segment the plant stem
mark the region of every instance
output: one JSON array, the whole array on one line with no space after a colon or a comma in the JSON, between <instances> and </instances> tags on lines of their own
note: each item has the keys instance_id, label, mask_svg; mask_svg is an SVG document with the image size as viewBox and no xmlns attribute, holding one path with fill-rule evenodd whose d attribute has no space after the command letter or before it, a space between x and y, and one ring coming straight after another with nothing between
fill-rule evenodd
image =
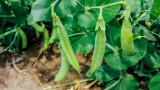
<instances>
[{"instance_id":1,"label":"plant stem","mask_svg":"<svg viewBox=\"0 0 160 90\"><path fill-rule=\"evenodd\" d=\"M12 42L9 46L2 51L0 51L0 54L8 50L14 43L18 34L18 33L17 31Z\"/></svg>"},{"instance_id":2,"label":"plant stem","mask_svg":"<svg viewBox=\"0 0 160 90\"><path fill-rule=\"evenodd\" d=\"M84 79L86 80L82 80L75 82L68 83L55 86L53 87L55 88L68 85L74 84L78 83L85 82L93 80L94 79Z\"/></svg>"},{"instance_id":3,"label":"plant stem","mask_svg":"<svg viewBox=\"0 0 160 90\"><path fill-rule=\"evenodd\" d=\"M94 9L98 9L103 8L101 9L115 5L122 4L128 6L128 4L122 1L118 1L120 2L117 2L110 4L102 6L90 7L89 6L86 10Z\"/></svg>"},{"instance_id":4,"label":"plant stem","mask_svg":"<svg viewBox=\"0 0 160 90\"><path fill-rule=\"evenodd\" d=\"M134 28L136 24L140 21L142 17L146 16L147 12L148 14L151 8L147 9L149 10L145 10L147 11L143 13L140 17L136 19L132 25L132 28Z\"/></svg>"},{"instance_id":5,"label":"plant stem","mask_svg":"<svg viewBox=\"0 0 160 90\"><path fill-rule=\"evenodd\" d=\"M102 8L110 7L111 6L121 4L128 6L128 4L122 1L121 1L114 3L103 6Z\"/></svg>"},{"instance_id":6,"label":"plant stem","mask_svg":"<svg viewBox=\"0 0 160 90\"><path fill-rule=\"evenodd\" d=\"M15 17L14 15L0 15L0 17L6 18Z\"/></svg>"},{"instance_id":7,"label":"plant stem","mask_svg":"<svg viewBox=\"0 0 160 90\"><path fill-rule=\"evenodd\" d=\"M133 39L134 40L144 38L148 37L146 36L138 36Z\"/></svg>"},{"instance_id":8,"label":"plant stem","mask_svg":"<svg viewBox=\"0 0 160 90\"><path fill-rule=\"evenodd\" d=\"M116 85L122 80L120 79L118 80L114 83L108 87L103 90L108 90L115 86Z\"/></svg>"},{"instance_id":9,"label":"plant stem","mask_svg":"<svg viewBox=\"0 0 160 90\"><path fill-rule=\"evenodd\" d=\"M12 33L16 32L16 30L12 30L7 32L6 32L0 35L0 39Z\"/></svg>"},{"instance_id":10,"label":"plant stem","mask_svg":"<svg viewBox=\"0 0 160 90\"><path fill-rule=\"evenodd\" d=\"M111 44L106 43L106 46L110 49L115 53L118 53L116 49L110 45Z\"/></svg>"},{"instance_id":11,"label":"plant stem","mask_svg":"<svg viewBox=\"0 0 160 90\"><path fill-rule=\"evenodd\" d=\"M59 0L56 0L55 2L50 5L53 7L57 4Z\"/></svg>"},{"instance_id":12,"label":"plant stem","mask_svg":"<svg viewBox=\"0 0 160 90\"><path fill-rule=\"evenodd\" d=\"M83 33L78 33L69 35L69 38L72 37L81 35L85 35L84 31Z\"/></svg>"},{"instance_id":13,"label":"plant stem","mask_svg":"<svg viewBox=\"0 0 160 90\"><path fill-rule=\"evenodd\" d=\"M77 4L79 4L85 11L85 7L77 0L77 2L76 0Z\"/></svg>"},{"instance_id":14,"label":"plant stem","mask_svg":"<svg viewBox=\"0 0 160 90\"><path fill-rule=\"evenodd\" d=\"M138 25L140 25L145 32L145 30L153 34L158 36L159 38L160 36L160 34L156 34L156 33L149 30L145 27L142 25L138 23Z\"/></svg>"},{"instance_id":15,"label":"plant stem","mask_svg":"<svg viewBox=\"0 0 160 90\"><path fill-rule=\"evenodd\" d=\"M159 69L157 68L152 69L147 71L143 71L143 73L151 73L156 71L157 70Z\"/></svg>"}]
</instances>

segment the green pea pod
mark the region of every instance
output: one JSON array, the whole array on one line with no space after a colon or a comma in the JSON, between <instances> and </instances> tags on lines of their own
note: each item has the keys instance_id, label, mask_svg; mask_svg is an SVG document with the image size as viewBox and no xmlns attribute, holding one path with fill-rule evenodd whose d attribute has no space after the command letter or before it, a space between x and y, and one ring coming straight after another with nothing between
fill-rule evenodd
<instances>
[{"instance_id":1,"label":"green pea pod","mask_svg":"<svg viewBox=\"0 0 160 90\"><path fill-rule=\"evenodd\" d=\"M35 30L36 34L36 37L39 38L41 34L40 32L36 31Z\"/></svg>"},{"instance_id":2,"label":"green pea pod","mask_svg":"<svg viewBox=\"0 0 160 90\"><path fill-rule=\"evenodd\" d=\"M128 6L127 6L125 11L124 14L124 19L122 24L121 33L121 46L124 53L125 54L129 56L135 55L136 53L136 52L133 41L133 36L132 27L129 19L130 15L130 10L132 9Z\"/></svg>"},{"instance_id":3,"label":"green pea pod","mask_svg":"<svg viewBox=\"0 0 160 90\"><path fill-rule=\"evenodd\" d=\"M44 28L36 23L30 25L37 31L43 33L45 31Z\"/></svg>"},{"instance_id":4,"label":"green pea pod","mask_svg":"<svg viewBox=\"0 0 160 90\"><path fill-rule=\"evenodd\" d=\"M55 38L56 40L57 30L57 25L54 25L57 23L53 23L53 27L51 36L49 40L50 45L51 44L54 43Z\"/></svg>"},{"instance_id":5,"label":"green pea pod","mask_svg":"<svg viewBox=\"0 0 160 90\"><path fill-rule=\"evenodd\" d=\"M106 39L105 31L103 30L99 27L99 29L97 30L95 42L95 47L93 55L93 57L91 65L91 70L90 68L91 71L90 72L91 74L97 70L98 70L102 63L105 51L105 47Z\"/></svg>"},{"instance_id":6,"label":"green pea pod","mask_svg":"<svg viewBox=\"0 0 160 90\"><path fill-rule=\"evenodd\" d=\"M49 35L47 30L46 29L43 33L44 39L43 51L47 50L49 45Z\"/></svg>"},{"instance_id":7,"label":"green pea pod","mask_svg":"<svg viewBox=\"0 0 160 90\"><path fill-rule=\"evenodd\" d=\"M22 45L22 47L23 49L27 47L28 42L27 37L23 30L20 28L18 28L18 31L21 37Z\"/></svg>"},{"instance_id":8,"label":"green pea pod","mask_svg":"<svg viewBox=\"0 0 160 90\"><path fill-rule=\"evenodd\" d=\"M68 61L66 56L64 52L61 48L61 46L59 43L59 49L61 53L61 65L60 69L55 78L54 81L60 81L64 79L68 73L70 68L70 66L69 61Z\"/></svg>"},{"instance_id":9,"label":"green pea pod","mask_svg":"<svg viewBox=\"0 0 160 90\"><path fill-rule=\"evenodd\" d=\"M90 74L94 73L97 69L98 70L102 63L105 51L106 41L106 37L105 33L106 27L105 26L105 22L102 15L102 9L100 9L100 13L96 23L95 31L97 31L95 41L95 46L94 50L93 57L90 70Z\"/></svg>"},{"instance_id":10,"label":"green pea pod","mask_svg":"<svg viewBox=\"0 0 160 90\"><path fill-rule=\"evenodd\" d=\"M61 23L59 19L57 19L58 23L57 26L58 24L57 29L57 31L60 41L63 51L64 51L67 58L69 62L72 66L74 68L79 72L80 72L79 62L78 61L73 51L71 44L69 40L68 35L64 27Z\"/></svg>"}]
</instances>

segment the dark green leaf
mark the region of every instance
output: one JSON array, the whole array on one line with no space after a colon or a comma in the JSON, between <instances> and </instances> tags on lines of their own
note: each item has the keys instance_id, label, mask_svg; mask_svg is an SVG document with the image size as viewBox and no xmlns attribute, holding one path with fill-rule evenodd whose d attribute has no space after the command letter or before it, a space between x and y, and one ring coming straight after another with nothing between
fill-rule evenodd
<instances>
[{"instance_id":1,"label":"dark green leaf","mask_svg":"<svg viewBox=\"0 0 160 90\"><path fill-rule=\"evenodd\" d=\"M107 55L104 57L105 60L111 67L119 70L126 69L129 67L133 66L134 65L145 56L147 49L147 43L145 39L139 39L141 40L136 40L134 41L136 52L136 54L132 56L129 56L125 55L120 49L119 56L114 53ZM120 66L115 66L118 65Z\"/></svg>"},{"instance_id":2,"label":"dark green leaf","mask_svg":"<svg viewBox=\"0 0 160 90\"><path fill-rule=\"evenodd\" d=\"M160 8L159 10L160 6L160 1L158 0L154 0L151 11L151 17L152 19L156 19L160 14Z\"/></svg>"},{"instance_id":3,"label":"dark green leaf","mask_svg":"<svg viewBox=\"0 0 160 90\"><path fill-rule=\"evenodd\" d=\"M83 52L89 53L93 50L95 39L95 35L92 33L88 34L87 36L87 34L81 35L71 38L70 39L72 46L74 52L77 53L85 53Z\"/></svg>"},{"instance_id":4,"label":"dark green leaf","mask_svg":"<svg viewBox=\"0 0 160 90\"><path fill-rule=\"evenodd\" d=\"M88 71L86 75L91 78L95 79L99 81L109 81L119 77L120 76L120 72L119 71L112 68L108 66L101 65L101 66L96 72L91 75L92 76L89 75L90 71Z\"/></svg>"},{"instance_id":5,"label":"dark green leaf","mask_svg":"<svg viewBox=\"0 0 160 90\"><path fill-rule=\"evenodd\" d=\"M133 76L128 74L124 77L123 77L121 81L113 87L108 90L134 90L139 86L139 82L135 80ZM115 82L113 81L109 83L106 88L107 88L113 84ZM107 90L109 89L104 89Z\"/></svg>"},{"instance_id":6,"label":"dark green leaf","mask_svg":"<svg viewBox=\"0 0 160 90\"><path fill-rule=\"evenodd\" d=\"M149 87L150 90L160 90L160 71L157 75L156 73L156 76L153 77L149 83L148 87Z\"/></svg>"},{"instance_id":7,"label":"dark green leaf","mask_svg":"<svg viewBox=\"0 0 160 90\"><path fill-rule=\"evenodd\" d=\"M50 5L56 0L38 0L33 3L30 15L28 19L28 24L32 24L39 21L52 21L51 14L51 9Z\"/></svg>"},{"instance_id":8,"label":"dark green leaf","mask_svg":"<svg viewBox=\"0 0 160 90\"><path fill-rule=\"evenodd\" d=\"M26 8L25 8L20 5L20 1L19 0L17 1L10 1L10 8L6 3L2 2L2 8L3 6L2 11L2 15L6 16L7 18L6 17L7 21L8 21L15 24L15 23L21 25L19 24L25 23L25 22L27 18L27 12Z\"/></svg>"},{"instance_id":9,"label":"dark green leaf","mask_svg":"<svg viewBox=\"0 0 160 90\"><path fill-rule=\"evenodd\" d=\"M157 53L156 49L154 45L150 43L148 43L148 50L146 55L143 59L144 64L149 67L152 68L159 68L160 66L160 57Z\"/></svg>"}]
</instances>

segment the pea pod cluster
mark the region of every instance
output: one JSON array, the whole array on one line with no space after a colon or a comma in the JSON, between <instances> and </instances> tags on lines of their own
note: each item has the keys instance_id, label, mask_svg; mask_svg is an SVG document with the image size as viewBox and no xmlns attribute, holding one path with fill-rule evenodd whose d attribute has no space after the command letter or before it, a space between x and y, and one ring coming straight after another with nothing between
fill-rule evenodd
<instances>
[{"instance_id":1,"label":"pea pod cluster","mask_svg":"<svg viewBox=\"0 0 160 90\"><path fill-rule=\"evenodd\" d=\"M68 35L64 27L59 19L57 17L56 21L57 19L57 26L58 24L57 31L60 41L62 48L62 49L64 52L69 62L72 66L72 67L78 71L79 73L80 71L79 63L75 55L71 45L70 41L68 37Z\"/></svg>"},{"instance_id":2,"label":"pea pod cluster","mask_svg":"<svg viewBox=\"0 0 160 90\"><path fill-rule=\"evenodd\" d=\"M129 56L133 56L132 55L136 54L136 51L134 46L133 37L132 27L129 19L130 17L130 13L131 7L129 6L127 6L125 11L123 15L124 15L124 19L122 24L121 33L121 46L124 53L125 54Z\"/></svg>"},{"instance_id":3,"label":"pea pod cluster","mask_svg":"<svg viewBox=\"0 0 160 90\"><path fill-rule=\"evenodd\" d=\"M36 32L36 36L39 37L41 32L42 33L43 33L44 42L43 47L43 51L47 50L49 45L49 34L46 28L45 28L41 26L36 23L30 25L34 28Z\"/></svg>"}]
</instances>

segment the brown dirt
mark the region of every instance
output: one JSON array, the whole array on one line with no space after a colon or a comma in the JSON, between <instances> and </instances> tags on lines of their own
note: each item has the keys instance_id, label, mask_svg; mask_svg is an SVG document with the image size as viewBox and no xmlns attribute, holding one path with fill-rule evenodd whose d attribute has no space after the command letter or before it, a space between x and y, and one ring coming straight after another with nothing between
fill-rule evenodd
<instances>
[{"instance_id":1,"label":"brown dirt","mask_svg":"<svg viewBox=\"0 0 160 90\"><path fill-rule=\"evenodd\" d=\"M33 46L24 50L21 54L13 53L6 53L0 54L0 90L44 90L44 88L51 87L53 88L51 89L46 89L49 90L65 90L70 89L70 88L75 86L76 85L71 85L63 86L56 88L54 88L54 86L72 82L76 79L82 80L87 79L88 79L85 74L89 69L91 61L91 56L93 55L76 54L77 58L79 61L81 68L81 75L74 69L71 67L69 72L65 79L59 82L55 82L53 81L56 75L59 70L60 66L60 54L56 45L54 45L47 51L42 53L41 50L41 45L33 45ZM22 70L28 70L29 75L19 73L14 69L12 65L8 65L10 64L12 59L16 60L21 59L21 61L16 62L17 67ZM81 87L80 90L86 90L88 89L84 89L85 86L87 86L88 82L79 83ZM89 90L101 90L101 88L97 86L95 87L93 87L90 89Z\"/></svg>"}]
</instances>

